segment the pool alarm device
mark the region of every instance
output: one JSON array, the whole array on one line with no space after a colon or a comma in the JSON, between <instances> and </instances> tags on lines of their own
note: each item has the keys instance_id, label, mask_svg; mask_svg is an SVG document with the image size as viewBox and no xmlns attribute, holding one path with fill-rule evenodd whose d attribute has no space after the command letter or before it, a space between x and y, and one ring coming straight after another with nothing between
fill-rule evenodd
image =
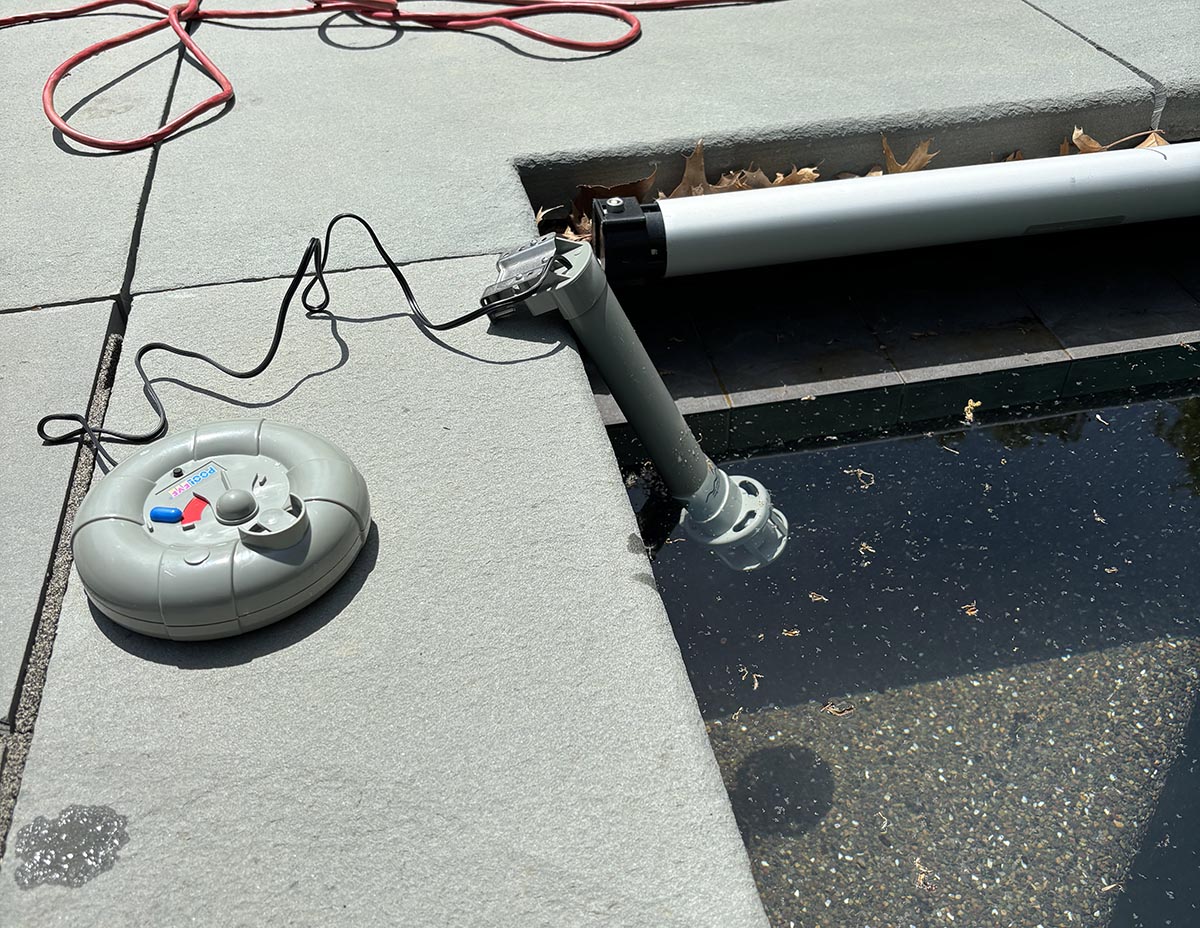
<instances>
[{"instance_id":1,"label":"pool alarm device","mask_svg":"<svg viewBox=\"0 0 1200 928\"><path fill-rule=\"evenodd\" d=\"M333 444L299 427L250 419L218 422L160 439L118 465L91 489L77 513L71 543L76 567L91 603L118 624L146 635L179 640L213 639L244 633L286 617L319 597L346 572L364 545L370 525L370 502L365 480L349 458Z\"/></svg>"},{"instance_id":2,"label":"pool alarm device","mask_svg":"<svg viewBox=\"0 0 1200 928\"><path fill-rule=\"evenodd\" d=\"M753 570L775 561L787 543L789 525L762 484L750 477L729 475L705 455L639 340L589 245L548 234L505 254L497 262L499 278L483 292L479 306L456 319L438 323L425 316L402 273L365 219L342 213L327 225L324 245L313 237L278 310L272 343L263 360L248 370L234 370L196 351L152 342L140 347L133 361L159 425L139 436L91 426L79 413L44 416L38 432L48 443L89 442L102 466L115 460L103 449L104 440L147 445L94 484L76 514L71 543L76 568L93 606L123 627L147 635L177 640L215 639L245 633L285 618L318 598L346 572L367 541L371 507L365 480L349 458L333 444L301 428L259 419L228 420L169 435L166 412L141 359L155 350L201 360L229 376L245 379L259 375L275 357L288 309L311 264L314 277L300 297L310 316L325 312L330 297L322 274L333 227L346 218L361 223L404 292L413 316L424 331L443 331L488 315L495 324L518 313L560 312L601 372L673 496L682 505L682 528L736 570ZM79 427L54 436L45 429L50 422L74 422ZM316 286L318 302L308 299Z\"/></svg>"}]
</instances>

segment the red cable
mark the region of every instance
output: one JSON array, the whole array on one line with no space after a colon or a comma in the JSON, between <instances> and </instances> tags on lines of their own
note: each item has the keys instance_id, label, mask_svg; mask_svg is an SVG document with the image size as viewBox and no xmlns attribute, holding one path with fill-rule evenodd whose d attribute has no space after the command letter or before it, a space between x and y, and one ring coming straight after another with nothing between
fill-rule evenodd
<instances>
[{"instance_id":1,"label":"red cable","mask_svg":"<svg viewBox=\"0 0 1200 928\"><path fill-rule=\"evenodd\" d=\"M264 19L344 12L382 23L411 23L435 29L470 30L495 25L552 46L575 50L601 52L622 49L638 38L642 29L634 10L664 10L726 2L757 3L769 0L509 0L509 6L473 13L462 12L422 13L400 10L397 0L308 0L310 6L267 10L200 10L200 0L188 0L168 7L149 0L95 0L63 10L35 12L0 18L0 28L30 22L69 18L116 6L136 5L153 11L162 17L135 29L91 45L67 59L50 74L42 93L43 108L50 122L65 136L93 148L116 151L130 151L149 147L169 137L211 109L222 106L234 97L232 84L187 32L187 22L228 19ZM71 127L55 108L54 95L60 81L78 64L109 50L171 27L181 43L219 87L219 91L154 131L134 139L112 140L93 137ZM525 17L559 13L590 14L618 20L629 26L618 38L600 41L582 41L537 30L516 21ZM464 0L475 4L489 0Z\"/></svg>"}]
</instances>

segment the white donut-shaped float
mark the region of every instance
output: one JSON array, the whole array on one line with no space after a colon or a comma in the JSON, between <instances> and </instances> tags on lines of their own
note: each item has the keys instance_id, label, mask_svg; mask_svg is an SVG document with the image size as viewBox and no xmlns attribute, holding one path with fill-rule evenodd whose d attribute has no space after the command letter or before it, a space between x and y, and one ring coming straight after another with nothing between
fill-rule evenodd
<instances>
[{"instance_id":1,"label":"white donut-shaped float","mask_svg":"<svg viewBox=\"0 0 1200 928\"><path fill-rule=\"evenodd\" d=\"M77 513L71 542L75 565L91 603L116 622L139 633L180 640L212 639L244 633L282 619L319 597L342 576L364 545L370 525L370 501L365 480L341 449L306 430L263 420L231 420L164 437L120 464L91 489Z\"/></svg>"}]
</instances>

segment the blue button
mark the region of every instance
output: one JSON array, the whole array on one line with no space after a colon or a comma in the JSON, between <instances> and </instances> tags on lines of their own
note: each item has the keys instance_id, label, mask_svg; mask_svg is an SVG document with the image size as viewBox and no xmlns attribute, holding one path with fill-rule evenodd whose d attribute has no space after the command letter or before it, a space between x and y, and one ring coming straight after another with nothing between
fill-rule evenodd
<instances>
[{"instance_id":1,"label":"blue button","mask_svg":"<svg viewBox=\"0 0 1200 928\"><path fill-rule=\"evenodd\" d=\"M150 511L149 516L151 521L163 523L177 523L182 521L183 514L180 509L172 507L153 507Z\"/></svg>"}]
</instances>

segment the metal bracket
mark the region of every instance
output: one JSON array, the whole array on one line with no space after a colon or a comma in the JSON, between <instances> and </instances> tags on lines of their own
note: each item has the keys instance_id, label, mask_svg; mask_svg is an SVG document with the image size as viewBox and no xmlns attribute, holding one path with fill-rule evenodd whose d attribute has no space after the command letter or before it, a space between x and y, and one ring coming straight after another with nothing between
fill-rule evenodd
<instances>
[{"instance_id":1,"label":"metal bracket","mask_svg":"<svg viewBox=\"0 0 1200 928\"><path fill-rule=\"evenodd\" d=\"M482 307L496 307L488 313L494 319L513 314L524 300L538 291L547 278L558 252L556 236L552 233L540 237L500 256L497 261L498 279L484 290L480 302Z\"/></svg>"}]
</instances>

